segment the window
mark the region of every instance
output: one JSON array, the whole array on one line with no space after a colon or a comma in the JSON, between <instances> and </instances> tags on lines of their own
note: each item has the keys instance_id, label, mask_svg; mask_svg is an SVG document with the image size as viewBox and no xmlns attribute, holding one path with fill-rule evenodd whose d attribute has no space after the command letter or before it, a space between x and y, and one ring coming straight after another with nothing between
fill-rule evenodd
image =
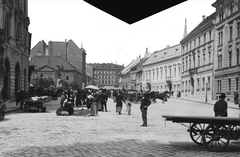
<instances>
[{"instance_id":1,"label":"window","mask_svg":"<svg viewBox=\"0 0 240 157\"><path fill-rule=\"evenodd\" d=\"M170 67L169 72L169 76L172 77L172 76L171 73L172 75L171 69Z\"/></svg>"},{"instance_id":2,"label":"window","mask_svg":"<svg viewBox=\"0 0 240 157\"><path fill-rule=\"evenodd\" d=\"M209 75L208 80L208 88L210 88L210 81L211 77Z\"/></svg>"},{"instance_id":3,"label":"window","mask_svg":"<svg viewBox=\"0 0 240 157\"><path fill-rule=\"evenodd\" d=\"M194 39L194 50L196 47L196 39Z\"/></svg>"},{"instance_id":4,"label":"window","mask_svg":"<svg viewBox=\"0 0 240 157\"><path fill-rule=\"evenodd\" d=\"M235 80L235 86L236 84L235 89L238 90L238 85L239 79L237 77Z\"/></svg>"},{"instance_id":5,"label":"window","mask_svg":"<svg viewBox=\"0 0 240 157\"><path fill-rule=\"evenodd\" d=\"M200 54L198 54L198 67L200 67Z\"/></svg>"},{"instance_id":6,"label":"window","mask_svg":"<svg viewBox=\"0 0 240 157\"><path fill-rule=\"evenodd\" d=\"M221 22L223 19L224 13L223 9L220 9L219 12L219 21Z\"/></svg>"},{"instance_id":7,"label":"window","mask_svg":"<svg viewBox=\"0 0 240 157\"><path fill-rule=\"evenodd\" d=\"M235 51L237 51L236 54L237 59L236 57L237 61L237 65L239 65L239 58L240 60L239 56L240 58L239 53L239 48Z\"/></svg>"},{"instance_id":8,"label":"window","mask_svg":"<svg viewBox=\"0 0 240 157\"><path fill-rule=\"evenodd\" d=\"M202 81L202 88L204 91L205 87L205 78L203 76Z\"/></svg>"},{"instance_id":9,"label":"window","mask_svg":"<svg viewBox=\"0 0 240 157\"><path fill-rule=\"evenodd\" d=\"M174 77L176 77L176 68L174 68Z\"/></svg>"},{"instance_id":10,"label":"window","mask_svg":"<svg viewBox=\"0 0 240 157\"><path fill-rule=\"evenodd\" d=\"M167 76L167 69L165 69L165 79Z\"/></svg>"},{"instance_id":11,"label":"window","mask_svg":"<svg viewBox=\"0 0 240 157\"><path fill-rule=\"evenodd\" d=\"M199 45L197 46L200 46L200 36L198 40L199 41Z\"/></svg>"},{"instance_id":12,"label":"window","mask_svg":"<svg viewBox=\"0 0 240 157\"><path fill-rule=\"evenodd\" d=\"M183 72L184 70L184 58L182 58L182 62Z\"/></svg>"},{"instance_id":13,"label":"window","mask_svg":"<svg viewBox=\"0 0 240 157\"><path fill-rule=\"evenodd\" d=\"M203 55L203 65L205 65L205 52Z\"/></svg>"},{"instance_id":14,"label":"window","mask_svg":"<svg viewBox=\"0 0 240 157\"><path fill-rule=\"evenodd\" d=\"M178 68L178 76L180 76L181 71L179 66Z\"/></svg>"},{"instance_id":15,"label":"window","mask_svg":"<svg viewBox=\"0 0 240 157\"><path fill-rule=\"evenodd\" d=\"M162 69L161 72L161 78L162 80L163 73Z\"/></svg>"},{"instance_id":16,"label":"window","mask_svg":"<svg viewBox=\"0 0 240 157\"><path fill-rule=\"evenodd\" d=\"M217 91L220 92L221 92L221 80L218 80L217 83Z\"/></svg>"},{"instance_id":17,"label":"window","mask_svg":"<svg viewBox=\"0 0 240 157\"><path fill-rule=\"evenodd\" d=\"M233 0L230 4L230 12L232 15L234 6Z\"/></svg>"},{"instance_id":18,"label":"window","mask_svg":"<svg viewBox=\"0 0 240 157\"><path fill-rule=\"evenodd\" d=\"M221 69L222 67L222 55L218 55L218 69Z\"/></svg>"},{"instance_id":19,"label":"window","mask_svg":"<svg viewBox=\"0 0 240 157\"><path fill-rule=\"evenodd\" d=\"M209 58L209 63L211 63L211 51L208 52Z\"/></svg>"},{"instance_id":20,"label":"window","mask_svg":"<svg viewBox=\"0 0 240 157\"><path fill-rule=\"evenodd\" d=\"M209 41L211 41L211 37L212 33L213 32L209 31Z\"/></svg>"},{"instance_id":21,"label":"window","mask_svg":"<svg viewBox=\"0 0 240 157\"><path fill-rule=\"evenodd\" d=\"M157 81L159 76L159 71L157 69L157 79L156 77Z\"/></svg>"},{"instance_id":22,"label":"window","mask_svg":"<svg viewBox=\"0 0 240 157\"><path fill-rule=\"evenodd\" d=\"M188 57L186 57L186 70L188 70Z\"/></svg>"},{"instance_id":23,"label":"window","mask_svg":"<svg viewBox=\"0 0 240 157\"><path fill-rule=\"evenodd\" d=\"M232 32L233 34L232 26L230 26L229 31L229 40L232 41Z\"/></svg>"},{"instance_id":24,"label":"window","mask_svg":"<svg viewBox=\"0 0 240 157\"><path fill-rule=\"evenodd\" d=\"M228 79L228 90L231 91L231 79Z\"/></svg>"},{"instance_id":25,"label":"window","mask_svg":"<svg viewBox=\"0 0 240 157\"><path fill-rule=\"evenodd\" d=\"M191 68L191 55L189 58L189 68Z\"/></svg>"},{"instance_id":26,"label":"window","mask_svg":"<svg viewBox=\"0 0 240 157\"><path fill-rule=\"evenodd\" d=\"M240 37L240 22L238 22L237 25L237 37ZM240 3L240 2L239 1L239 3Z\"/></svg>"},{"instance_id":27,"label":"window","mask_svg":"<svg viewBox=\"0 0 240 157\"><path fill-rule=\"evenodd\" d=\"M200 79L198 77L197 82L197 89L200 89Z\"/></svg>"},{"instance_id":28,"label":"window","mask_svg":"<svg viewBox=\"0 0 240 157\"><path fill-rule=\"evenodd\" d=\"M223 32L219 32L218 35L218 45L222 45L223 39Z\"/></svg>"},{"instance_id":29,"label":"window","mask_svg":"<svg viewBox=\"0 0 240 157\"><path fill-rule=\"evenodd\" d=\"M204 34L204 45L206 42L206 34Z\"/></svg>"},{"instance_id":30,"label":"window","mask_svg":"<svg viewBox=\"0 0 240 157\"><path fill-rule=\"evenodd\" d=\"M229 51L229 67L233 66L232 65L232 53L233 52Z\"/></svg>"}]
</instances>

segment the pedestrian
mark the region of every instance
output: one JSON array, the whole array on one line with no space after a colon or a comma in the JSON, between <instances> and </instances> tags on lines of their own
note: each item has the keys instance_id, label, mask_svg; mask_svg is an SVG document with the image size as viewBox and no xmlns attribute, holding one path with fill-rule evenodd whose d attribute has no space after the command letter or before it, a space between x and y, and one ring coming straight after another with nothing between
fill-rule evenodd
<instances>
[{"instance_id":1,"label":"pedestrian","mask_svg":"<svg viewBox=\"0 0 240 157\"><path fill-rule=\"evenodd\" d=\"M98 108L99 98L97 94L95 92L94 94L90 96L91 104L91 108L90 115L93 116L97 115L98 113Z\"/></svg>"},{"instance_id":2,"label":"pedestrian","mask_svg":"<svg viewBox=\"0 0 240 157\"><path fill-rule=\"evenodd\" d=\"M61 109L63 106L64 102L68 97L67 98L67 93L66 92L62 92L62 94L60 99L60 103Z\"/></svg>"},{"instance_id":3,"label":"pedestrian","mask_svg":"<svg viewBox=\"0 0 240 157\"><path fill-rule=\"evenodd\" d=\"M17 107L19 102L20 104L21 98L21 93L20 89L18 89L16 95L16 105Z\"/></svg>"},{"instance_id":4,"label":"pedestrian","mask_svg":"<svg viewBox=\"0 0 240 157\"><path fill-rule=\"evenodd\" d=\"M99 97L100 97L100 102L102 106L101 112L102 111L106 110L105 111L105 112L109 112L107 110L107 105L108 95L104 92L102 92Z\"/></svg>"},{"instance_id":5,"label":"pedestrian","mask_svg":"<svg viewBox=\"0 0 240 157\"><path fill-rule=\"evenodd\" d=\"M148 107L151 103L151 102L147 93L146 92L141 100L141 102L140 109L142 113L142 117L143 123L141 126L143 127L147 127L147 111Z\"/></svg>"},{"instance_id":6,"label":"pedestrian","mask_svg":"<svg viewBox=\"0 0 240 157\"><path fill-rule=\"evenodd\" d=\"M174 91L171 91L171 94L173 98Z\"/></svg>"},{"instance_id":7,"label":"pedestrian","mask_svg":"<svg viewBox=\"0 0 240 157\"><path fill-rule=\"evenodd\" d=\"M127 99L126 104L127 107L126 110L129 116L130 114L131 116L131 111L132 103L131 105L132 101L129 99Z\"/></svg>"},{"instance_id":8,"label":"pedestrian","mask_svg":"<svg viewBox=\"0 0 240 157\"><path fill-rule=\"evenodd\" d=\"M117 96L116 97L116 112L120 114L121 114L122 108L123 101L125 103L126 103L124 99L123 98L122 93L123 92L119 91Z\"/></svg>"},{"instance_id":9,"label":"pedestrian","mask_svg":"<svg viewBox=\"0 0 240 157\"><path fill-rule=\"evenodd\" d=\"M5 87L2 87L1 94L3 102L5 102L7 98L7 93Z\"/></svg>"},{"instance_id":10,"label":"pedestrian","mask_svg":"<svg viewBox=\"0 0 240 157\"><path fill-rule=\"evenodd\" d=\"M220 97L219 95L219 99L214 105L214 110L215 116L226 117L228 116L227 110L228 106L228 104L225 100L226 95L224 94L226 93L221 93Z\"/></svg>"}]
</instances>

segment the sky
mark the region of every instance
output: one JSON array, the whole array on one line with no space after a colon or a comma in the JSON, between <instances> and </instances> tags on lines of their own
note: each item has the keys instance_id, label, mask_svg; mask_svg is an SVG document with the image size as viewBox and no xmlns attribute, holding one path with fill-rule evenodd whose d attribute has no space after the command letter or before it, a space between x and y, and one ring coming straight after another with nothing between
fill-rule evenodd
<instances>
[{"instance_id":1,"label":"sky","mask_svg":"<svg viewBox=\"0 0 240 157\"><path fill-rule=\"evenodd\" d=\"M32 35L31 48L33 48L38 42L43 40L47 43L50 41L58 41L73 40L79 48L83 47L86 51L87 55L86 60L87 63L113 63L126 66L139 56L143 57L147 48L150 53L163 49L168 46L178 45L183 37L185 21L185 17L187 20L187 33L193 30L202 20L203 15L208 16L215 12L215 8L211 6L216 0L189 0L180 4L160 12L130 25L95 7L81 0L28 0L28 15L30 19L29 31Z\"/></svg>"}]
</instances>

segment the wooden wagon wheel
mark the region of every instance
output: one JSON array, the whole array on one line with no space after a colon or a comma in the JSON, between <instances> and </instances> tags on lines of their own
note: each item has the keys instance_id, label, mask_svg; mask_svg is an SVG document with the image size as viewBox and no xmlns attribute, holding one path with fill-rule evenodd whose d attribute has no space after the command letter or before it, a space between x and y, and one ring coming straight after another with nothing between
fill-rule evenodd
<instances>
[{"instance_id":1,"label":"wooden wagon wheel","mask_svg":"<svg viewBox=\"0 0 240 157\"><path fill-rule=\"evenodd\" d=\"M198 144L199 145L203 145L202 140L202 136L203 132L207 126L206 124L193 123L193 126L192 124L189 130L190 136L194 143Z\"/></svg>"},{"instance_id":2,"label":"wooden wagon wheel","mask_svg":"<svg viewBox=\"0 0 240 157\"><path fill-rule=\"evenodd\" d=\"M225 149L228 145L230 140L230 132L226 126L222 125L212 125L210 123L204 131L202 137L203 144L208 150L213 151L221 151Z\"/></svg>"}]
</instances>

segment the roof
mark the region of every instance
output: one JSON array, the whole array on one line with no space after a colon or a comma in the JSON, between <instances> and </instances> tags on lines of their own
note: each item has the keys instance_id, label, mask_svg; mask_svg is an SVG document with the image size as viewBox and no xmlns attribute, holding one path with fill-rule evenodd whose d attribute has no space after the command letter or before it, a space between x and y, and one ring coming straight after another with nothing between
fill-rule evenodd
<instances>
[{"instance_id":1,"label":"roof","mask_svg":"<svg viewBox=\"0 0 240 157\"><path fill-rule=\"evenodd\" d=\"M180 43L182 42L190 36L191 36L198 30L208 23L212 23L214 25L212 22L212 21L215 17L216 12L212 13L212 14L208 16L197 25L191 32L182 39Z\"/></svg>"},{"instance_id":2,"label":"roof","mask_svg":"<svg viewBox=\"0 0 240 157\"><path fill-rule=\"evenodd\" d=\"M145 62L144 64L143 62L143 66L151 64L158 62L164 61L165 60L169 58L171 58L175 56L181 55L181 45L179 44L171 47L168 47L162 50L158 51L156 51L153 53L152 54Z\"/></svg>"},{"instance_id":3,"label":"roof","mask_svg":"<svg viewBox=\"0 0 240 157\"><path fill-rule=\"evenodd\" d=\"M62 70L74 70L79 71L74 66L67 62L66 61L63 57L59 56L35 56L30 60L30 64L37 66L34 68L37 69L38 69L43 67L47 65L52 68L56 70L58 69L57 66L58 65L62 66L65 68Z\"/></svg>"},{"instance_id":4,"label":"roof","mask_svg":"<svg viewBox=\"0 0 240 157\"><path fill-rule=\"evenodd\" d=\"M89 63L87 64L91 66L95 69L119 69L121 70L125 67L123 66L111 63Z\"/></svg>"}]
</instances>

